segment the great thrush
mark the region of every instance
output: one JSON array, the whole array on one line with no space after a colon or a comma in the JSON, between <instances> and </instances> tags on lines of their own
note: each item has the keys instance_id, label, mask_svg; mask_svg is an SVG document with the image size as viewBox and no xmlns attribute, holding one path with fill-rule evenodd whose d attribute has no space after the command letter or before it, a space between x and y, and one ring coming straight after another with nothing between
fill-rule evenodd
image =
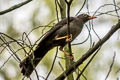
<instances>
[{"instance_id":1,"label":"great thrush","mask_svg":"<svg viewBox=\"0 0 120 80\"><path fill-rule=\"evenodd\" d=\"M52 28L47 32L40 42L37 47L33 52L33 53L28 56L20 63L21 73L23 73L23 75L29 77L38 64L42 59L48 51L57 46L60 46L60 50L63 51L64 51L63 48L67 43L69 41L73 41L80 33L82 29L84 24L89 20L96 18L97 17L86 15L88 14L82 14L76 17L70 17L70 31L71 39L69 39L67 35L68 31L67 22L67 18L64 19L59 22Z\"/></svg>"}]
</instances>

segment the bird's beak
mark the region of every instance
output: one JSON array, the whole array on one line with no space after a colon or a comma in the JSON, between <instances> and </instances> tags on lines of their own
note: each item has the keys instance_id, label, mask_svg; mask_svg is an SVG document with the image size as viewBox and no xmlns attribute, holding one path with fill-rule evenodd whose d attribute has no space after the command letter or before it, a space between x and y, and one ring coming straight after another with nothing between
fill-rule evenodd
<instances>
[{"instance_id":1,"label":"bird's beak","mask_svg":"<svg viewBox=\"0 0 120 80\"><path fill-rule=\"evenodd\" d=\"M89 19L89 20L97 18L96 16L91 16L87 18Z\"/></svg>"}]
</instances>

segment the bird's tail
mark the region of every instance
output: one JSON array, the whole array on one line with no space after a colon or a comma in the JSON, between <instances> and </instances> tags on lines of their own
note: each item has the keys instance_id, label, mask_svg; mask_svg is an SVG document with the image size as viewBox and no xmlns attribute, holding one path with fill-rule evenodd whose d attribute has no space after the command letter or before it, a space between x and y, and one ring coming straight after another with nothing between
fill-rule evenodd
<instances>
[{"instance_id":1,"label":"bird's tail","mask_svg":"<svg viewBox=\"0 0 120 80\"><path fill-rule=\"evenodd\" d=\"M45 55L51 48L52 47L46 46L48 47L43 46L39 46L34 52L34 53L25 58L20 64L21 72L24 76L29 77L35 68L41 60Z\"/></svg>"}]
</instances>

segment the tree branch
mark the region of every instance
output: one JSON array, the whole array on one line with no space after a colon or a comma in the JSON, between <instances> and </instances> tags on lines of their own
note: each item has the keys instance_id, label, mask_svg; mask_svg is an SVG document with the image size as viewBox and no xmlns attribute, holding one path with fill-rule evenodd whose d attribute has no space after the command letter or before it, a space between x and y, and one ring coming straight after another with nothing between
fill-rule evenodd
<instances>
[{"instance_id":1,"label":"tree branch","mask_svg":"<svg viewBox=\"0 0 120 80\"><path fill-rule=\"evenodd\" d=\"M103 44L116 32L120 27L120 19L119 22L111 28L111 29L101 40L97 42L95 46L92 47L94 48L89 49L79 60L72 65L71 64L70 68L65 71L59 76L54 80L64 80L64 78L76 70L78 67L79 66L89 57L100 47L102 47Z\"/></svg>"},{"instance_id":2,"label":"tree branch","mask_svg":"<svg viewBox=\"0 0 120 80\"><path fill-rule=\"evenodd\" d=\"M12 11L23 6L24 5L32 1L33 0L27 0L23 2L22 2L11 7L7 9L0 12L0 15L2 15Z\"/></svg>"}]
</instances>

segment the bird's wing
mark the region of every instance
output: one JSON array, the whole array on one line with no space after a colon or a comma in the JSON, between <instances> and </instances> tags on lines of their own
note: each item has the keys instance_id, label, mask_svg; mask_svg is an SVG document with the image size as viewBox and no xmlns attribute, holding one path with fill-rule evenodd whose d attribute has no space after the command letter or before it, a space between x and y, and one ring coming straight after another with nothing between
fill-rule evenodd
<instances>
[{"instance_id":1,"label":"bird's wing","mask_svg":"<svg viewBox=\"0 0 120 80\"><path fill-rule=\"evenodd\" d=\"M59 22L52 28L47 32L40 42L48 40L49 38L50 37L60 28L67 24L67 18L64 19ZM74 19L74 17L70 17L70 21L71 23Z\"/></svg>"}]
</instances>

